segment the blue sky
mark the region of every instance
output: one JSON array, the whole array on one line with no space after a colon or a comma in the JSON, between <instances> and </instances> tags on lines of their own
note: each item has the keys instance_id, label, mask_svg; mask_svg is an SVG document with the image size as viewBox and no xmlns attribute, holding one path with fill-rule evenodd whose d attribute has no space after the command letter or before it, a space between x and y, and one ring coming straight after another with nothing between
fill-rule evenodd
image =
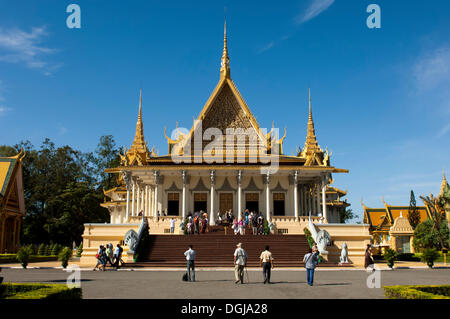
<instances>
[{"instance_id":1,"label":"blue sky","mask_svg":"<svg viewBox=\"0 0 450 319\"><path fill-rule=\"evenodd\" d=\"M224 6L227 12L228 40L232 77L261 126L270 128L273 120L280 130L287 126L284 153L292 154L298 146L303 146L306 134L308 91L311 87L313 112L319 145L332 151L332 165L350 170L350 174L336 174L334 185L349 191L348 198L354 211L362 213L361 198L367 206L381 207L383 198L392 205L408 205L411 188L418 196L438 192L444 167L450 172L450 61L450 1L314 0L285 1L281 4L271 1L170 1L41 1L0 1L0 144L14 144L28 139L37 147L47 136L58 145L68 144L84 151L94 150L100 135L112 134L119 145L129 146L133 140L138 108L139 88L143 89L144 132L150 148L155 145L161 154L168 152L163 132L165 125L170 132L178 120L181 127L190 127L218 81L223 41ZM366 25L367 5L377 3L381 9L381 29L369 29ZM81 29L68 29L66 8L71 2L81 6Z\"/></svg>"}]
</instances>

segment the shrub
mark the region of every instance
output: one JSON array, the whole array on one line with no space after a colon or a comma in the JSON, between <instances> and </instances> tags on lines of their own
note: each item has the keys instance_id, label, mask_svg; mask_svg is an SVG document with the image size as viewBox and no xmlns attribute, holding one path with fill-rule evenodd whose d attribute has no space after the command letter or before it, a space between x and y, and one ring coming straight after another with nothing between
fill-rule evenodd
<instances>
[{"instance_id":1,"label":"shrub","mask_svg":"<svg viewBox=\"0 0 450 319\"><path fill-rule=\"evenodd\" d=\"M38 251L38 255L42 255L41 256L45 255L46 249L45 245L43 243L39 246Z\"/></svg>"},{"instance_id":2,"label":"shrub","mask_svg":"<svg viewBox=\"0 0 450 319\"><path fill-rule=\"evenodd\" d=\"M69 247L64 247L60 252L58 256L58 261L59 259L62 263L62 266L65 270L66 266L67 268L68 262L72 256L73 252Z\"/></svg>"},{"instance_id":3,"label":"shrub","mask_svg":"<svg viewBox=\"0 0 450 319\"><path fill-rule=\"evenodd\" d=\"M32 249L28 246L25 246L21 247L16 256L17 259L21 264L24 269L26 269L27 266L31 255L33 254Z\"/></svg>"},{"instance_id":4,"label":"shrub","mask_svg":"<svg viewBox=\"0 0 450 319\"><path fill-rule=\"evenodd\" d=\"M450 285L446 285L414 286L384 286L383 288L386 298L391 299L450 299Z\"/></svg>"},{"instance_id":5,"label":"shrub","mask_svg":"<svg viewBox=\"0 0 450 319\"><path fill-rule=\"evenodd\" d=\"M393 268L395 260L397 259L397 252L394 250L390 248L386 248L386 249L383 255L384 260L386 260L388 267Z\"/></svg>"},{"instance_id":6,"label":"shrub","mask_svg":"<svg viewBox=\"0 0 450 319\"><path fill-rule=\"evenodd\" d=\"M78 246L76 257L81 257L83 250L83 243L80 243L79 248Z\"/></svg>"},{"instance_id":7,"label":"shrub","mask_svg":"<svg viewBox=\"0 0 450 319\"><path fill-rule=\"evenodd\" d=\"M63 247L60 244L56 243L53 248L51 254L54 255L58 256Z\"/></svg>"},{"instance_id":8,"label":"shrub","mask_svg":"<svg viewBox=\"0 0 450 319\"><path fill-rule=\"evenodd\" d=\"M48 256L52 254L52 251L54 246L55 245L51 244L47 246L46 251L46 255Z\"/></svg>"},{"instance_id":9,"label":"shrub","mask_svg":"<svg viewBox=\"0 0 450 319\"><path fill-rule=\"evenodd\" d=\"M426 248L431 248L438 247L442 248L439 237L434 225L434 221L432 219L428 219L421 223L415 228L414 233L413 245L416 251ZM443 220L439 226L444 245L448 244L450 238L447 220Z\"/></svg>"},{"instance_id":10,"label":"shrub","mask_svg":"<svg viewBox=\"0 0 450 319\"><path fill-rule=\"evenodd\" d=\"M65 285L59 284L47 284L35 283L31 284L13 283L7 283L0 286L3 290L3 294L0 295L0 298L11 299L82 299L82 293L81 288L70 288Z\"/></svg>"},{"instance_id":11,"label":"shrub","mask_svg":"<svg viewBox=\"0 0 450 319\"><path fill-rule=\"evenodd\" d=\"M421 261L427 263L427 265L430 267L428 268L432 268L434 264L434 261L439 258L439 252L434 248L428 248L424 249L421 255Z\"/></svg>"},{"instance_id":12,"label":"shrub","mask_svg":"<svg viewBox=\"0 0 450 319\"><path fill-rule=\"evenodd\" d=\"M312 248L315 243L315 242L310 231L306 226L303 230L307 240L310 248Z\"/></svg>"}]
</instances>

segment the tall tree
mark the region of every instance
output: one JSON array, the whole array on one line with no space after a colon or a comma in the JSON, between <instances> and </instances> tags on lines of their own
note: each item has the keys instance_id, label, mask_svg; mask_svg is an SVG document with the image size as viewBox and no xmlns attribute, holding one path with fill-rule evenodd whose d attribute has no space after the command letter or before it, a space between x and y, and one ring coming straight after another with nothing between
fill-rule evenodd
<instances>
[{"instance_id":1,"label":"tall tree","mask_svg":"<svg viewBox=\"0 0 450 319\"><path fill-rule=\"evenodd\" d=\"M352 219L356 217L351 208L345 208L342 214L340 214L340 222L342 223L346 223L347 221Z\"/></svg>"},{"instance_id":2,"label":"tall tree","mask_svg":"<svg viewBox=\"0 0 450 319\"><path fill-rule=\"evenodd\" d=\"M420 222L420 212L417 210L415 196L413 190L411 190L410 200L410 204L408 212L408 219L410 224L413 229L417 228L416 227Z\"/></svg>"},{"instance_id":3,"label":"tall tree","mask_svg":"<svg viewBox=\"0 0 450 319\"><path fill-rule=\"evenodd\" d=\"M0 145L0 156L11 156L17 154L22 148L27 153L23 160L23 174L26 215L23 222L21 243L33 243L37 244L50 241L66 245L71 245L73 241L80 243L85 222L99 222L103 223L109 221L109 212L100 205L104 197L102 187L108 188L116 182L114 178L104 173L104 168L116 166L116 156L118 156L112 136L101 137L95 155L91 153L84 153L67 146L56 147L49 139L45 139L38 150L28 141L22 142L14 146Z\"/></svg>"}]
</instances>

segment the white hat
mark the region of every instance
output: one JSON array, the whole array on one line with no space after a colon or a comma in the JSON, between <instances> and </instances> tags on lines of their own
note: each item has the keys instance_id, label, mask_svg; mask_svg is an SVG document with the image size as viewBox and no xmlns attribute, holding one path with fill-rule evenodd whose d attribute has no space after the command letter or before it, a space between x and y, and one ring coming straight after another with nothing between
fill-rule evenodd
<instances>
[{"instance_id":1,"label":"white hat","mask_svg":"<svg viewBox=\"0 0 450 319\"><path fill-rule=\"evenodd\" d=\"M235 246L240 247L243 245L240 243L239 243Z\"/></svg>"}]
</instances>

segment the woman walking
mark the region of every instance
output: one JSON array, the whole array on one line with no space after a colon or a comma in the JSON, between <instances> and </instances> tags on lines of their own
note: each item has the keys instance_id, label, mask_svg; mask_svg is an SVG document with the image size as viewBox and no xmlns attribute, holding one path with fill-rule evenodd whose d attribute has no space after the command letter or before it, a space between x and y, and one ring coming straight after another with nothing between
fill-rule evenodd
<instances>
[{"instance_id":1,"label":"woman walking","mask_svg":"<svg viewBox=\"0 0 450 319\"><path fill-rule=\"evenodd\" d=\"M371 255L371 245L369 244L367 244L367 247L365 251L365 258L364 267L366 270L369 266L370 267L373 269L374 261Z\"/></svg>"}]
</instances>

